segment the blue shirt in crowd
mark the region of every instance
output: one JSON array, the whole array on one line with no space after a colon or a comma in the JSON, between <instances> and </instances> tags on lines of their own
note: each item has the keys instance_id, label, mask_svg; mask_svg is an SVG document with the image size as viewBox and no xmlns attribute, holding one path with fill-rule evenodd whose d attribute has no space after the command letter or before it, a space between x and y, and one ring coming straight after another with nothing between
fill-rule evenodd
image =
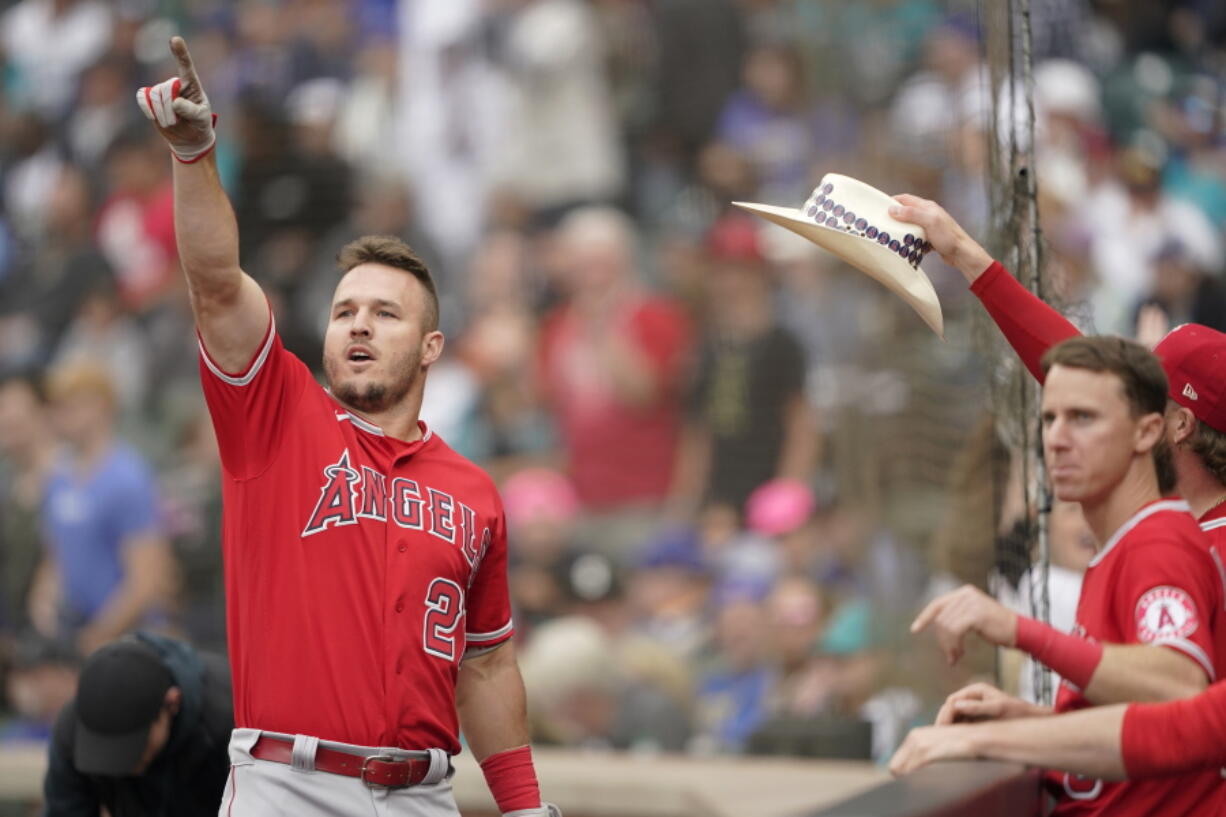
<instances>
[{"instance_id":1,"label":"blue shirt in crowd","mask_svg":"<svg viewBox=\"0 0 1226 817\"><path fill-rule=\"evenodd\" d=\"M116 444L104 455L91 472L82 474L67 457L56 464L48 480L43 506L43 518L48 541L56 562L61 582L62 603L68 616L81 625L94 617L121 582L124 574L122 546L131 537L153 534L157 531L158 499L153 472L140 454L127 445Z\"/></svg>"}]
</instances>

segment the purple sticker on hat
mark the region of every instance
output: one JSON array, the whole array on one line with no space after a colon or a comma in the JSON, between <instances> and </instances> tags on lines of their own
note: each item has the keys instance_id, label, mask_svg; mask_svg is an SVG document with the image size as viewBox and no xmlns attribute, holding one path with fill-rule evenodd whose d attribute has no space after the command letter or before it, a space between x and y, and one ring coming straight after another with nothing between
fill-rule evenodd
<instances>
[{"instance_id":1,"label":"purple sticker on hat","mask_svg":"<svg viewBox=\"0 0 1226 817\"><path fill-rule=\"evenodd\" d=\"M825 213L819 211L814 218L816 223L820 225L824 224L827 218Z\"/></svg>"},{"instance_id":2,"label":"purple sticker on hat","mask_svg":"<svg viewBox=\"0 0 1226 817\"><path fill-rule=\"evenodd\" d=\"M904 244L908 246L912 245L915 241L914 235L910 234L906 234L903 240Z\"/></svg>"},{"instance_id":3,"label":"purple sticker on hat","mask_svg":"<svg viewBox=\"0 0 1226 817\"><path fill-rule=\"evenodd\" d=\"M854 212L848 211L844 213L843 218L845 223L850 224L855 221L855 217Z\"/></svg>"},{"instance_id":4,"label":"purple sticker on hat","mask_svg":"<svg viewBox=\"0 0 1226 817\"><path fill-rule=\"evenodd\" d=\"M822 193L829 195L833 190L833 185L830 183L826 183L822 189Z\"/></svg>"},{"instance_id":5,"label":"purple sticker on hat","mask_svg":"<svg viewBox=\"0 0 1226 817\"><path fill-rule=\"evenodd\" d=\"M818 195L815 200L815 204L820 205L824 203L826 199L826 195Z\"/></svg>"},{"instance_id":6,"label":"purple sticker on hat","mask_svg":"<svg viewBox=\"0 0 1226 817\"><path fill-rule=\"evenodd\" d=\"M864 231L867 226L867 220L861 217L855 221L855 228L860 231Z\"/></svg>"},{"instance_id":7,"label":"purple sticker on hat","mask_svg":"<svg viewBox=\"0 0 1226 817\"><path fill-rule=\"evenodd\" d=\"M844 214L845 208L842 204L835 206L833 212L836 217Z\"/></svg>"},{"instance_id":8,"label":"purple sticker on hat","mask_svg":"<svg viewBox=\"0 0 1226 817\"><path fill-rule=\"evenodd\" d=\"M822 206L824 210L829 211L834 208L834 203L832 200L828 199L823 202Z\"/></svg>"},{"instance_id":9,"label":"purple sticker on hat","mask_svg":"<svg viewBox=\"0 0 1226 817\"><path fill-rule=\"evenodd\" d=\"M866 236L871 239L873 239L877 237L879 230L874 226L868 226L866 230Z\"/></svg>"},{"instance_id":10,"label":"purple sticker on hat","mask_svg":"<svg viewBox=\"0 0 1226 817\"><path fill-rule=\"evenodd\" d=\"M879 235L877 240L879 244L883 245L887 245L890 241L890 237L888 233L883 231Z\"/></svg>"}]
</instances>

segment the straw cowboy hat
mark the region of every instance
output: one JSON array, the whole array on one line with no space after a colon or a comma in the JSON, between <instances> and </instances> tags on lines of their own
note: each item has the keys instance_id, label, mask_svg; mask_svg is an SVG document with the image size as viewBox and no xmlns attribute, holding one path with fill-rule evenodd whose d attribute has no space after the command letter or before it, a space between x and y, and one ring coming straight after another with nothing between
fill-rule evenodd
<instances>
[{"instance_id":1,"label":"straw cowboy hat","mask_svg":"<svg viewBox=\"0 0 1226 817\"><path fill-rule=\"evenodd\" d=\"M736 206L761 216L813 242L869 275L894 292L913 308L937 335L943 337L943 317L935 290L920 266L924 256L931 248L921 227L892 219L887 212L895 202L890 196L856 179L833 173L824 176L801 210L755 203L732 202Z\"/></svg>"}]
</instances>

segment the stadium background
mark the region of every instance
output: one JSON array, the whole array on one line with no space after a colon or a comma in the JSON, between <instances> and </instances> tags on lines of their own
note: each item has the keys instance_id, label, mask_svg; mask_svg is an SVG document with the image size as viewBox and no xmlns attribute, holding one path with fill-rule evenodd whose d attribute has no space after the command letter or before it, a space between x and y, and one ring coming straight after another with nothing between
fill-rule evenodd
<instances>
[{"instance_id":1,"label":"stadium background","mask_svg":"<svg viewBox=\"0 0 1226 817\"><path fill-rule=\"evenodd\" d=\"M219 120L218 162L239 219L243 266L269 291L285 343L317 369L334 253L350 237L368 232L402 235L428 260L439 284L448 351L430 375L424 418L452 445L487 468L503 488L510 523L512 588L538 743L600 752L789 755L883 761L910 725L928 721L946 692L979 675L1041 694L1043 683L1015 662L982 651L950 669L904 626L924 597L962 582L980 583L1032 611L1035 523L1021 464L1034 435L1016 397L1016 369L959 276L933 256L926 265L947 313L944 343L881 287L783 232L737 216L732 199L797 206L826 171L936 199L1011 264L1019 238L1012 205L1026 198L999 155L1033 148L1045 296L1067 306L1083 329L1134 335L1139 304L1158 301L1172 319L1226 328L1222 246L1226 221L1226 145L1221 101L1226 73L1226 7L1208 0L1033 0L1028 4L883 0L246 0L242 2L21 0L0 15L0 374L0 638L6 695L0 741L38 739L71 688L75 661L100 636L56 588L55 542L41 521L46 466L59 452L58 424L99 389L114 389L118 434L141 452L155 477L130 502L156 511L161 540L143 623L224 651L216 449L199 394L194 340L171 228L170 157L133 103L133 89L173 74L165 44L172 32L186 35ZM1029 5L1035 117L1033 145L1008 90L1020 34L992 13ZM1050 611L1067 610L1088 552L1080 531L1052 524ZM626 256L585 253L584 228L615 221L608 206L628 215ZM584 308L600 274L627 281L617 309ZM28 401L20 381L31 376L53 385L50 406ZM617 390L640 376L653 385L645 395ZM724 454L704 459L700 442L712 434ZM120 565L114 554L94 553L90 563Z\"/></svg>"}]
</instances>

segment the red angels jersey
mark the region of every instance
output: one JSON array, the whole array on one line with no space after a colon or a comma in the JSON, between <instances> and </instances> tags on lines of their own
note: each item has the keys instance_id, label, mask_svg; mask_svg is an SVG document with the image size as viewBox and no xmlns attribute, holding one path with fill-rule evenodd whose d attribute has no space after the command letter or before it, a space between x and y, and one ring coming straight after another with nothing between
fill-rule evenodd
<instances>
[{"instance_id":1,"label":"red angels jersey","mask_svg":"<svg viewBox=\"0 0 1226 817\"><path fill-rule=\"evenodd\" d=\"M1153 644L1177 650L1196 662L1204 671L1210 684L1217 679L1224 657L1217 651L1222 632L1223 588L1203 533L1183 500L1164 499L1146 505L1122 525L1091 562L1084 579L1078 605L1076 634L1100 642L1122 644ZM1060 817L1160 815L1218 815L1226 798L1226 785L1216 770L1181 776L1115 783L1054 771L1046 772L1046 783L1059 802L1054 813ZM1059 688L1054 711L1060 713L1092 706L1079 689L1065 680Z\"/></svg>"},{"instance_id":2,"label":"red angels jersey","mask_svg":"<svg viewBox=\"0 0 1226 817\"><path fill-rule=\"evenodd\" d=\"M217 434L223 470L223 544L228 636L234 686L235 725L373 746L459 751L455 688L460 662L467 656L499 646L513 635L506 575L506 527L500 499L490 478L422 425L423 438L412 443L394 439L338 403L316 382L305 365L283 348L271 320L267 335L249 368L236 374L221 371L201 344L203 389Z\"/></svg>"}]
</instances>

